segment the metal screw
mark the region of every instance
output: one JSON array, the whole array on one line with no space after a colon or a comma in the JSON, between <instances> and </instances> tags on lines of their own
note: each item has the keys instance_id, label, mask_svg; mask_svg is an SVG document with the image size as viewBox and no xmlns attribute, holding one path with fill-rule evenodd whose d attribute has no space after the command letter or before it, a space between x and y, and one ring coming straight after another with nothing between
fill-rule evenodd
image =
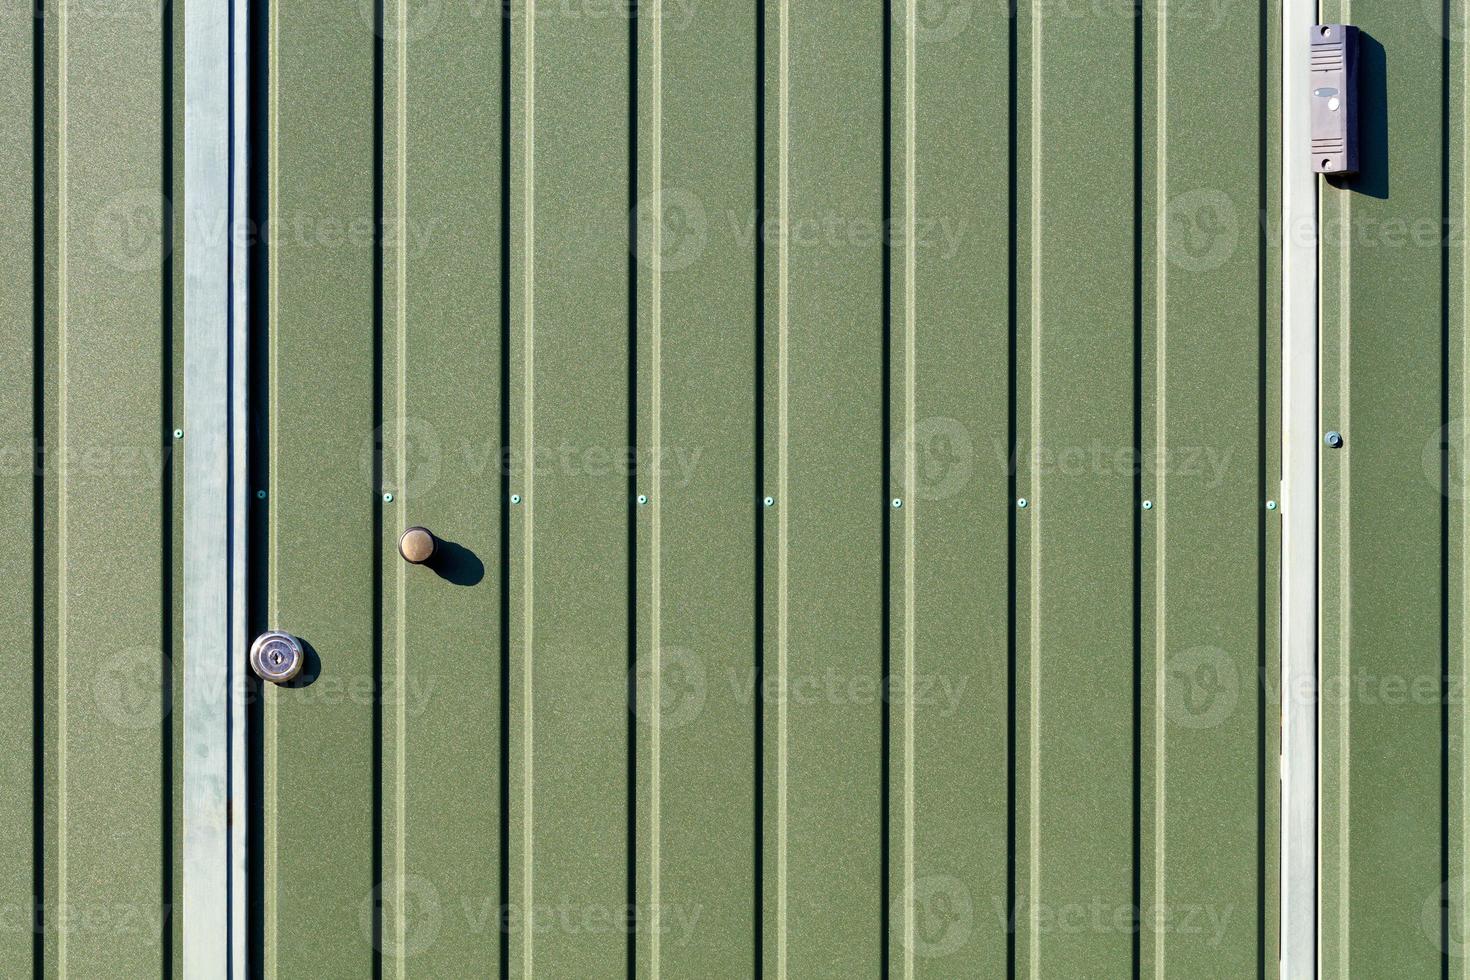
<instances>
[{"instance_id":1,"label":"metal screw","mask_svg":"<svg viewBox=\"0 0 1470 980\"><path fill-rule=\"evenodd\" d=\"M510 496L510 501L512 505L517 505L521 503L522 499L519 494L514 494Z\"/></svg>"},{"instance_id":2,"label":"metal screw","mask_svg":"<svg viewBox=\"0 0 1470 980\"><path fill-rule=\"evenodd\" d=\"M648 504L649 500L648 495L638 495L637 501L640 506Z\"/></svg>"},{"instance_id":3,"label":"metal screw","mask_svg":"<svg viewBox=\"0 0 1470 980\"><path fill-rule=\"evenodd\" d=\"M263 500L267 498L267 491L263 489L257 491L256 494L257 499Z\"/></svg>"},{"instance_id":4,"label":"metal screw","mask_svg":"<svg viewBox=\"0 0 1470 980\"><path fill-rule=\"evenodd\" d=\"M1330 431L1324 436L1324 441L1327 446L1334 449L1339 448L1344 444L1344 439L1340 432L1334 431Z\"/></svg>"},{"instance_id":5,"label":"metal screw","mask_svg":"<svg viewBox=\"0 0 1470 980\"><path fill-rule=\"evenodd\" d=\"M1145 500L1142 505L1143 509L1147 511L1152 510L1154 505L1151 500Z\"/></svg>"},{"instance_id":6,"label":"metal screw","mask_svg":"<svg viewBox=\"0 0 1470 980\"><path fill-rule=\"evenodd\" d=\"M765 497L763 502L765 507L769 508L774 506L775 502L774 498L770 496Z\"/></svg>"},{"instance_id":7,"label":"metal screw","mask_svg":"<svg viewBox=\"0 0 1470 980\"><path fill-rule=\"evenodd\" d=\"M390 492L383 494L383 498L384 502L392 503L394 499L394 495Z\"/></svg>"},{"instance_id":8,"label":"metal screw","mask_svg":"<svg viewBox=\"0 0 1470 980\"><path fill-rule=\"evenodd\" d=\"M1269 500L1266 505L1268 511L1273 511L1277 510L1278 505L1276 501L1272 500Z\"/></svg>"},{"instance_id":9,"label":"metal screw","mask_svg":"<svg viewBox=\"0 0 1470 980\"><path fill-rule=\"evenodd\" d=\"M181 429L176 429L173 434L175 439L182 439L184 435L184 431Z\"/></svg>"},{"instance_id":10,"label":"metal screw","mask_svg":"<svg viewBox=\"0 0 1470 980\"><path fill-rule=\"evenodd\" d=\"M892 501L892 506L894 509L898 509L902 508L903 504L903 500L900 498L894 498Z\"/></svg>"},{"instance_id":11,"label":"metal screw","mask_svg":"<svg viewBox=\"0 0 1470 980\"><path fill-rule=\"evenodd\" d=\"M1017 502L1017 506L1021 509L1026 509L1029 505L1029 501L1025 498L1020 498Z\"/></svg>"}]
</instances>

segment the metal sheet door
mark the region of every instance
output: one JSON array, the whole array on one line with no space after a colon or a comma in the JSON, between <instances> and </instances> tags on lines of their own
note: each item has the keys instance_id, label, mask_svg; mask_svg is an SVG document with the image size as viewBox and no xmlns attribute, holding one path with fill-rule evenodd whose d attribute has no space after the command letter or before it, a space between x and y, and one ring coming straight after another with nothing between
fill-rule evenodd
<instances>
[{"instance_id":1,"label":"metal sheet door","mask_svg":"<svg viewBox=\"0 0 1470 980\"><path fill-rule=\"evenodd\" d=\"M1465 597L1466 469L1465 145L1466 11L1464 3L1436 0L1419 4L1324 3L1322 21L1358 24L1362 31L1361 174L1321 182L1321 439L1330 429L1343 436L1339 448L1322 445L1321 957L1323 977L1395 973L1409 976L1454 975L1464 972L1466 826Z\"/></svg>"},{"instance_id":2,"label":"metal sheet door","mask_svg":"<svg viewBox=\"0 0 1470 980\"><path fill-rule=\"evenodd\" d=\"M880 975L1259 975L1276 970L1279 257L1268 217L1279 210L1277 5L880 3L511 3L505 6L281 0L262 21L264 294L256 309L255 627L290 630L310 646L305 677L264 691L256 730L257 954L272 975ZM432 528L447 552L435 568L405 565L395 543L409 525Z\"/></svg>"}]
</instances>

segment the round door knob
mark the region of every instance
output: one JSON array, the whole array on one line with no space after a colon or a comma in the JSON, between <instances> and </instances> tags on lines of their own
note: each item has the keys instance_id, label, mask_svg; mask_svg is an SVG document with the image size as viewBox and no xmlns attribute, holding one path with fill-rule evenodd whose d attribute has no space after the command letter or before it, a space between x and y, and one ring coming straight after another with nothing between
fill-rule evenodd
<instances>
[{"instance_id":1,"label":"round door knob","mask_svg":"<svg viewBox=\"0 0 1470 980\"><path fill-rule=\"evenodd\" d=\"M250 662L253 670L261 679L278 684L285 684L298 677L305 660L304 650L299 640L286 632L272 631L260 635L253 644L250 653Z\"/></svg>"},{"instance_id":2,"label":"round door knob","mask_svg":"<svg viewBox=\"0 0 1470 980\"><path fill-rule=\"evenodd\" d=\"M399 549L401 555L407 562L417 565L425 564L433 558L437 547L437 539L428 529L416 526L408 529L400 536Z\"/></svg>"}]
</instances>

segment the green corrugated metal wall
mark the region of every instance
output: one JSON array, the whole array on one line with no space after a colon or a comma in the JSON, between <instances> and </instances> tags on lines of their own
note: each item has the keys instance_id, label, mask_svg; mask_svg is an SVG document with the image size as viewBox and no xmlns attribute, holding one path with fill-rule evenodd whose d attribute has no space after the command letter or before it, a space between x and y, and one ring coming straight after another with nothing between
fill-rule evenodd
<instances>
[{"instance_id":1,"label":"green corrugated metal wall","mask_svg":"<svg viewBox=\"0 0 1470 980\"><path fill-rule=\"evenodd\" d=\"M751 975L973 975L1268 974L1276 957L1276 555L1278 267L1260 216L1277 212L1275 7L1037 6L1012 18L994 5L644 4L636 21L612 6L513 3L510 14L387 2L376 44L359 8L323 3L278 4L269 28L270 328L265 625L296 631L316 649L320 679L265 696L263 949L267 971L365 974L376 960L415 973ZM425 524L464 550L448 578L401 564L393 543L408 524ZM381 208L384 242L321 230L371 226ZM385 699L331 697L356 685Z\"/></svg>"},{"instance_id":2,"label":"green corrugated metal wall","mask_svg":"<svg viewBox=\"0 0 1470 980\"><path fill-rule=\"evenodd\" d=\"M103 4L7 5L0 17L3 214L0 391L0 513L7 530L0 548L0 624L7 681L0 696L0 729L7 745L0 766L0 975L157 976L175 972L179 854L179 691L180 453L172 431L183 426L180 384L182 265L169 204L181 205L181 64L175 45L177 9L140 0Z\"/></svg>"},{"instance_id":3,"label":"green corrugated metal wall","mask_svg":"<svg viewBox=\"0 0 1470 980\"><path fill-rule=\"evenodd\" d=\"M1461 0L1430 0L1413 4L1336 0L1324 3L1323 20L1356 23L1364 32L1363 178L1322 186L1322 427L1345 435L1343 449L1322 451L1322 955L1324 976L1465 976L1466 866L1470 829L1466 772L1466 448L1465 427L1467 371L1465 284L1467 27L1470 10Z\"/></svg>"},{"instance_id":4,"label":"green corrugated metal wall","mask_svg":"<svg viewBox=\"0 0 1470 980\"><path fill-rule=\"evenodd\" d=\"M253 956L266 975L878 975L982 976L1267 975L1276 962L1277 670L1278 295L1278 41L1276 4L1065 4L754 2L563 3L461 4L280 0L256 26L260 96L253 516L253 627L292 630L311 647L307 677L254 699ZM36 137L7 144L6 337L28 357L1 361L3 442L69 465L6 469L5 515L39 532L0 544L0 567L19 583L0 610L35 683L8 687L0 717L23 751L4 762L8 905L165 908L174 892L173 712L130 727L109 721L109 698L167 705L179 547L172 456L177 248L120 269L90 225L120 201L133 219L173 194L174 21L57 12L4 18L7 123ZM5 929L0 972L154 975L172 968L172 921L158 934ZM412 523L453 542L444 574L402 564L394 541ZM162 451L161 473L87 470L87 446Z\"/></svg>"}]
</instances>

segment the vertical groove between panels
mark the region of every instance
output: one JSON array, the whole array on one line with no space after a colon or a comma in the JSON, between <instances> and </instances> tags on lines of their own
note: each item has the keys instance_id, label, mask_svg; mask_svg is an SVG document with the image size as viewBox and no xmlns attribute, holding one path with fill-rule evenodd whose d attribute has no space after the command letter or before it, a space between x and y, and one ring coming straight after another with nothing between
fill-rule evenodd
<instances>
[{"instance_id":1,"label":"vertical groove between panels","mask_svg":"<svg viewBox=\"0 0 1470 980\"><path fill-rule=\"evenodd\" d=\"M46 377L45 234L45 17L36 16L32 25L32 210L32 294L33 310L32 333L32 509L32 724L32 906L28 916L33 930L32 965L34 975L42 977L45 965L45 850L46 834L45 811L45 650L46 565L45 546L46 459L45 450Z\"/></svg>"},{"instance_id":2,"label":"vertical groove between panels","mask_svg":"<svg viewBox=\"0 0 1470 980\"><path fill-rule=\"evenodd\" d=\"M767 215L766 3L762 0L755 5L755 80L754 109L756 141L754 195L755 226L763 232L753 237L755 325L753 365L754 500L759 501L767 494L766 479L766 249L769 236L764 232ZM765 754L766 696L765 692L766 612L765 580L766 516L761 504L757 504L754 526L753 594L754 674L756 680L754 697L753 816L753 966L758 978L765 970Z\"/></svg>"},{"instance_id":3,"label":"vertical groove between panels","mask_svg":"<svg viewBox=\"0 0 1470 980\"><path fill-rule=\"evenodd\" d=\"M1041 624L1040 619L1041 555L1040 516L1044 486L1038 473L1031 486L1030 531L1031 567L1029 589L1029 729L1028 928L1029 970L1033 980L1040 979L1039 942L1041 893L1040 886L1040 744ZM1041 405L1042 253L1043 249L1042 204L1042 82L1043 0L1032 0L1031 11L1031 189L1030 238L1031 257L1030 364L1030 445L1035 453L1041 445Z\"/></svg>"},{"instance_id":4,"label":"vertical groove between panels","mask_svg":"<svg viewBox=\"0 0 1470 980\"><path fill-rule=\"evenodd\" d=\"M915 577L916 475L916 241L916 135L917 0L907 0L905 15L905 194L904 235L905 319L905 447L903 493L908 505L904 515L904 723L903 900L904 974L907 979L914 976L915 922L915 727Z\"/></svg>"},{"instance_id":5,"label":"vertical groove between panels","mask_svg":"<svg viewBox=\"0 0 1470 980\"><path fill-rule=\"evenodd\" d=\"M1352 864L1346 849L1351 839L1351 749L1352 711L1351 698L1340 698L1341 717L1339 730L1341 770L1338 809L1340 816L1339 846L1344 851L1339 863L1340 887L1338 907L1341 938L1339 943L1340 977L1351 977L1351 927L1350 904ZM1339 374L1339 417L1351 433L1351 337L1352 199L1352 193L1339 193L1335 195L1341 210L1339 252L1338 364ZM1351 634L1351 495L1350 456L1349 452L1340 454L1339 517L1340 548L1338 574L1339 624L1338 641L1341 690L1351 690L1345 684L1351 676L1352 645L1349 641ZM1343 23L1352 23L1352 0L1342 0ZM1330 181L1320 180L1319 194L1325 196L1329 193Z\"/></svg>"},{"instance_id":6,"label":"vertical groove between panels","mask_svg":"<svg viewBox=\"0 0 1470 980\"><path fill-rule=\"evenodd\" d=\"M662 286L663 282L662 233L664 213L662 159L662 0L651 0L652 22L650 135L651 147L651 192L658 211L650 224L650 422L651 498L649 559L650 567L649 631L653 682L648 686L651 704L649 833L650 977L659 980L661 965L661 736L662 722L661 581L662 437L661 426Z\"/></svg>"},{"instance_id":7,"label":"vertical groove between panels","mask_svg":"<svg viewBox=\"0 0 1470 980\"><path fill-rule=\"evenodd\" d=\"M397 480L407 483L407 301L407 123L408 0L396 0L395 173L395 324L396 336L395 391L397 423L395 462ZM394 875L394 943L397 977L402 980L406 973L406 769L406 700L401 693L406 690L406 568L404 562L395 562L395 644ZM400 486L395 500L399 527L407 527L407 486Z\"/></svg>"},{"instance_id":8,"label":"vertical groove between panels","mask_svg":"<svg viewBox=\"0 0 1470 980\"><path fill-rule=\"evenodd\" d=\"M267 247L268 366L267 379L269 422L265 521L267 529L267 630L279 627L279 528L275 513L275 495L278 484L280 409L279 375L280 273L279 248ZM263 684L262 737L263 854L264 940L263 965L266 978L276 979L279 960L276 949L279 935L279 877L277 835L278 762L277 699ZM267 194L268 229L279 228L280 189L279 131L280 115L279 57L280 41L280 10L267 12L268 43L266 56L268 81Z\"/></svg>"},{"instance_id":9,"label":"vertical groove between panels","mask_svg":"<svg viewBox=\"0 0 1470 980\"><path fill-rule=\"evenodd\" d=\"M1157 528L1154 551L1155 569L1154 624L1154 795L1154 904L1165 906L1167 833L1167 730L1164 711L1167 695L1167 570L1168 466L1157 464L1167 458L1168 284L1167 248L1155 246L1155 451L1157 483L1154 491ZM1155 159L1156 163L1155 207L1156 211L1155 234L1157 244L1167 242L1168 202L1168 7L1160 6L1156 21ZM1161 980L1167 975L1165 930L1154 928L1155 975Z\"/></svg>"},{"instance_id":10,"label":"vertical groove between panels","mask_svg":"<svg viewBox=\"0 0 1470 980\"><path fill-rule=\"evenodd\" d=\"M534 908L533 847L534 787L534 509L536 504L534 454L534 406L535 190L535 34L536 0L525 0L524 155L524 214L523 299L525 320L523 346L523 466L525 477L523 528L523 703L524 721L522 763L524 773L522 807L522 902L526 915ZM524 970L527 977L534 976L534 929L522 928Z\"/></svg>"},{"instance_id":11,"label":"vertical groove between panels","mask_svg":"<svg viewBox=\"0 0 1470 980\"><path fill-rule=\"evenodd\" d=\"M777 562L778 588L777 611L777 860L777 979L787 980L788 941L787 920L788 880L788 689L788 553L790 505L788 444L789 434L789 314L790 216L789 212L790 122L790 0L780 0L779 14L778 157L779 234L778 259L778 471L779 490Z\"/></svg>"},{"instance_id":12,"label":"vertical groove between panels","mask_svg":"<svg viewBox=\"0 0 1470 980\"><path fill-rule=\"evenodd\" d=\"M1277 806L1277 828L1269 828L1271 805L1267 793L1272 782L1279 788L1284 744L1272 735L1270 693L1273 651L1279 661L1285 650L1285 635L1278 630L1276 651L1271 649L1272 579L1273 557L1269 548L1271 537L1269 514L1258 511L1258 573L1257 672L1262 681L1256 692L1257 710L1257 971L1264 977L1270 962L1272 932L1276 931L1276 943L1284 949L1278 929L1270 924L1271 881L1269 857L1274 834L1278 839L1285 826L1285 806ZM1273 386L1269 364L1271 345L1271 242L1268 223L1263 222L1257 233L1258 358L1257 498L1262 501L1279 492L1271 487L1273 442L1271 428ZM1261 4L1258 22L1258 99L1257 202L1261 214L1269 214L1272 201L1270 174L1272 154L1271 127L1273 113L1270 44L1272 15L1280 19L1280 9L1274 1ZM1283 582L1279 561L1275 566L1278 599ZM1284 731L1284 716L1277 715L1277 736ZM1278 538L1277 560L1284 553L1284 540ZM1278 753L1275 760L1270 759L1273 740ZM1273 680L1280 685L1284 671ZM1274 446L1278 461L1281 446ZM1276 883L1285 877L1278 872Z\"/></svg>"},{"instance_id":13,"label":"vertical groove between panels","mask_svg":"<svg viewBox=\"0 0 1470 980\"><path fill-rule=\"evenodd\" d=\"M1440 943L1442 976L1448 980L1452 953L1452 922L1457 902L1448 894L1451 880L1450 827L1450 775L1451 743L1449 684L1451 663L1450 626L1451 541L1449 475L1449 453L1442 450L1441 461L1440 528L1440 753L1440 878L1445 883L1440 905L1443 909ZM1445 0L1441 9L1440 76L1440 155L1441 229L1451 229L1451 41L1450 24L1455 0ZM1451 296L1450 269L1451 241L1443 235L1439 250L1441 342L1440 361L1440 431L1449 432L1451 397Z\"/></svg>"},{"instance_id":14,"label":"vertical groove between panels","mask_svg":"<svg viewBox=\"0 0 1470 980\"><path fill-rule=\"evenodd\" d=\"M1463 44L1458 47L1461 74L1459 103L1461 135L1459 167L1459 214L1462 224L1470 215L1470 132L1463 117L1470 108L1470 59ZM1470 712L1461 704L1460 765L1461 867L1470 853ZM1465 286L1470 280L1470 249L1462 242L1460 250L1460 313L1461 361L1460 374L1462 415L1466 409L1463 393L1470 378L1470 341L1466 337L1470 323L1470 297ZM1462 594L1459 598L1461 631L1459 691L1470 690L1470 612ZM1461 499L1461 588L1470 577L1470 548L1466 547L1466 529L1470 527L1470 494ZM1459 7L1459 38L1470 37L1470 5L1461 0ZM1464 935L1464 925L1470 917L1470 903L1465 902L1466 890L1462 885L1459 908L1461 930L1455 934ZM1463 434L1460 447L1460 486L1466 486L1467 461Z\"/></svg>"},{"instance_id":15,"label":"vertical groove between panels","mask_svg":"<svg viewBox=\"0 0 1470 980\"><path fill-rule=\"evenodd\" d=\"M67 492L68 470L68 198L68 17L66 0L57 0L58 61L57 86L58 119L57 124L57 290L58 426L57 499L58 523L57 552L57 742L57 914L62 917L67 904L67 743L68 497ZM67 976L67 929L57 927L57 975Z\"/></svg>"},{"instance_id":16,"label":"vertical groove between panels","mask_svg":"<svg viewBox=\"0 0 1470 980\"><path fill-rule=\"evenodd\" d=\"M1006 640L1007 734L1006 921L1006 949L1007 980L1014 980L1016 968L1016 829L1017 782L1016 777L1017 670L1016 603L1017 516L1013 502L1016 498L1019 462L1017 450L1018 260L1017 254L1019 214L1018 145L1019 60L1018 39L1019 5L1013 0L1008 0L1008 129L1007 330L1007 447L1008 455L1006 495L1007 521L1007 635Z\"/></svg>"},{"instance_id":17,"label":"vertical groove between panels","mask_svg":"<svg viewBox=\"0 0 1470 980\"><path fill-rule=\"evenodd\" d=\"M1338 527L1341 540L1338 567L1339 624L1338 631L1339 690L1351 690L1346 684L1351 675L1352 644L1348 641L1351 634L1351 518L1350 452L1340 456L1339 509ZM1352 259L1351 231L1352 194L1335 194L1340 209L1338 342L1339 372L1339 417L1351 432L1350 346L1351 334L1351 292L1350 287ZM1338 806L1340 828L1338 846L1345 849L1351 838L1351 698L1340 698L1339 753L1341 769ZM1350 903L1352 863L1345 850L1339 862L1339 976L1350 977ZM1318 183L1324 198L1330 185L1324 180ZM1351 11L1344 8L1344 22L1350 21Z\"/></svg>"}]
</instances>

